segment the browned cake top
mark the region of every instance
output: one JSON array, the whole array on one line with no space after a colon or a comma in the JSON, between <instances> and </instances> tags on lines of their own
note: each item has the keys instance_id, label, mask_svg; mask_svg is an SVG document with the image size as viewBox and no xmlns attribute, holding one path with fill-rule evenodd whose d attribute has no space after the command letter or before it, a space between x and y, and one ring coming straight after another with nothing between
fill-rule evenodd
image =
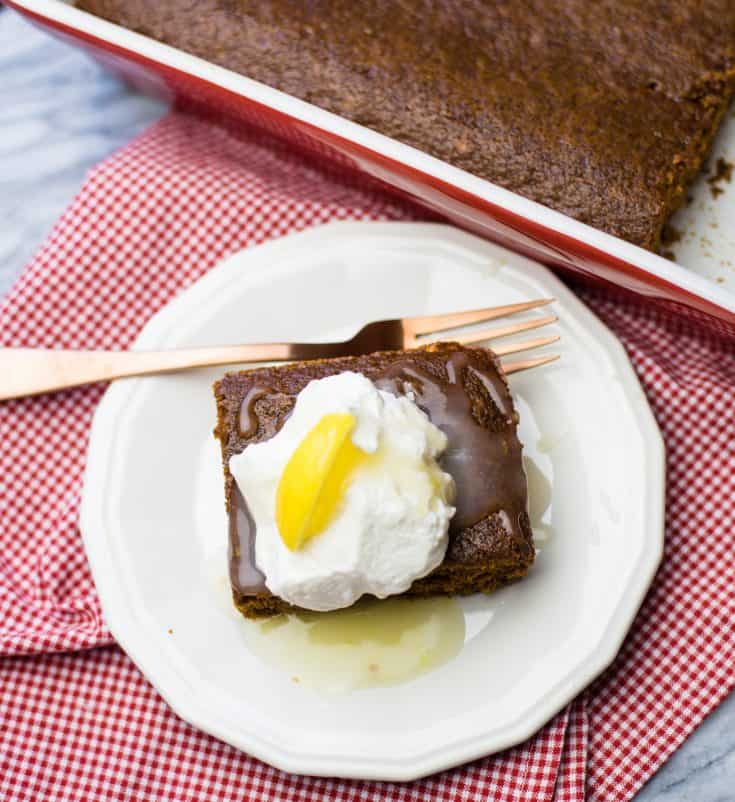
<instances>
[{"instance_id":1,"label":"browned cake top","mask_svg":"<svg viewBox=\"0 0 735 802\"><path fill-rule=\"evenodd\" d=\"M442 467L454 477L457 488L457 511L450 529L450 540L446 559L459 563L485 562L520 554L525 562L532 560L533 550L527 516L527 492L520 445L516 432L517 420L507 385L489 351L446 344L433 349L408 352L386 352L364 356L325 360L228 374L214 386L218 405L217 436L221 439L231 526L230 535L233 558L231 574L236 589L262 590L262 583L246 565L244 574L235 562L253 561L252 528L245 505L227 468L230 458L250 444L269 439L280 429L294 406L296 395L312 380L349 370L362 373L379 387L398 394L413 392L416 402L448 437L448 447L442 458Z\"/></svg>"},{"instance_id":2,"label":"browned cake top","mask_svg":"<svg viewBox=\"0 0 735 802\"><path fill-rule=\"evenodd\" d=\"M645 247L656 247L666 218L681 201L687 180L697 171L735 81L735 4L730 0L418 0L200 0L195 4L172 0L80 0L79 6L371 127L526 196Z\"/></svg>"}]
</instances>

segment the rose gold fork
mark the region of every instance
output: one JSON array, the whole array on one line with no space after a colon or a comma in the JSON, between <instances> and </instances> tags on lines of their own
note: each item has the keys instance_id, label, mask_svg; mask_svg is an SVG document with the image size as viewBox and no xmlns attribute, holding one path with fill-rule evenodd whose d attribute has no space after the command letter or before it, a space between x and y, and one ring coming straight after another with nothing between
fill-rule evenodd
<instances>
[{"instance_id":1,"label":"rose gold fork","mask_svg":"<svg viewBox=\"0 0 735 802\"><path fill-rule=\"evenodd\" d=\"M448 314L377 321L366 325L350 340L332 343L285 343L253 344L160 351L85 351L21 348L0 349L0 401L125 377L150 375L225 364L290 361L363 354L386 350L413 349L436 341L431 335L528 311L551 303L553 299L541 299L528 302ZM491 340L546 326L558 319L554 315L524 320L492 328L483 328L442 338L466 344ZM560 338L553 335L492 348L500 356L518 353L554 342ZM503 364L505 375L545 364L557 359L557 354Z\"/></svg>"}]
</instances>

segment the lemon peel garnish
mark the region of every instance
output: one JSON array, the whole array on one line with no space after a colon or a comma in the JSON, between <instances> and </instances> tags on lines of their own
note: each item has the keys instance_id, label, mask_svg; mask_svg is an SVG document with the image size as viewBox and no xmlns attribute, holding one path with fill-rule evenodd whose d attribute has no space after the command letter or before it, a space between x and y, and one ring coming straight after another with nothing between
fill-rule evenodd
<instances>
[{"instance_id":1,"label":"lemon peel garnish","mask_svg":"<svg viewBox=\"0 0 735 802\"><path fill-rule=\"evenodd\" d=\"M311 538L323 532L333 519L354 471L369 455L353 443L351 436L356 424L356 418L348 413L331 413L322 417L303 439L289 459L280 478L276 493L276 521L281 538L288 549L292 551L299 549Z\"/></svg>"}]
</instances>

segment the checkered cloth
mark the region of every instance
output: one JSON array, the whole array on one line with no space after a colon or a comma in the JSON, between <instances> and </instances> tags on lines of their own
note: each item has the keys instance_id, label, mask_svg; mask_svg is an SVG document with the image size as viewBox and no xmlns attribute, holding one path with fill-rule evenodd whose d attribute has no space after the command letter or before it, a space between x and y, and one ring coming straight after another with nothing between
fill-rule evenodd
<instances>
[{"instance_id":1,"label":"checkered cloth","mask_svg":"<svg viewBox=\"0 0 735 802\"><path fill-rule=\"evenodd\" d=\"M646 309L624 305L586 290L581 295L622 340L643 383L667 444L669 479L665 560L615 664L580 697L526 743L500 754L409 784L313 779L284 774L188 726L175 715L109 637L78 535L77 516L89 426L102 386L0 405L0 649L6 657L0 666L0 799L9 801L224 800L444 800L628 800L735 683L735 404L735 358L731 347ZM204 123L174 113L97 168L0 308L0 344L7 346L126 348L153 313L229 253L333 219L421 219L423 213L257 137L245 142Z\"/></svg>"}]
</instances>

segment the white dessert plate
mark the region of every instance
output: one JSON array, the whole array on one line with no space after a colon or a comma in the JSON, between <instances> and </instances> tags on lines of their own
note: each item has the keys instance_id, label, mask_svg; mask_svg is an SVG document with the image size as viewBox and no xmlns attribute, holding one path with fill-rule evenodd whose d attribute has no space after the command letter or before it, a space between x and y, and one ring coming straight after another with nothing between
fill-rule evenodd
<instances>
[{"instance_id":1,"label":"white dessert plate","mask_svg":"<svg viewBox=\"0 0 735 802\"><path fill-rule=\"evenodd\" d=\"M276 340L330 339L351 334L369 320L415 314L430 314L551 296L557 299L560 362L511 377L530 476L531 513L538 546L537 562L526 580L492 595L462 601L466 641L457 655L439 667L401 685L329 692L294 683L288 671L272 667L251 651L242 632L247 625L223 600L226 585L225 528L220 470L212 434L215 411L210 385L223 369L115 382L101 401L92 428L81 515L84 540L106 620L116 639L175 711L191 724L284 770L306 774L399 780L410 780L511 746L531 736L613 660L654 574L662 552L665 478L662 440L635 375L619 342L545 267L451 227L423 224L335 223L238 253L211 271L150 320L135 344L140 349Z\"/></svg>"}]
</instances>

